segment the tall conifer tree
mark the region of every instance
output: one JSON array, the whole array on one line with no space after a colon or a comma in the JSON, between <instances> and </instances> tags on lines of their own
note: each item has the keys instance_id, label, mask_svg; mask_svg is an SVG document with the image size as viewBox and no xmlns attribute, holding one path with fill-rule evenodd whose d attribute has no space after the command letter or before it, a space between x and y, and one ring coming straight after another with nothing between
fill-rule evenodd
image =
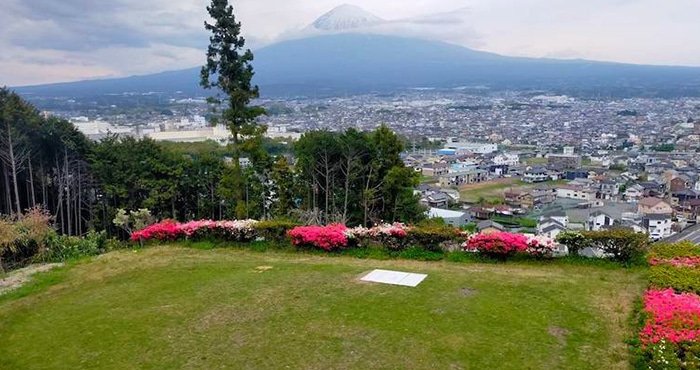
<instances>
[{"instance_id":1,"label":"tall conifer tree","mask_svg":"<svg viewBox=\"0 0 700 370\"><path fill-rule=\"evenodd\" d=\"M240 35L241 23L236 21L233 9L228 0L212 0L207 10L214 23L205 22L205 29L211 33L206 64L201 71L201 85L205 88L217 90L217 96L209 100L213 105L222 107L218 118L228 127L232 135L231 142L233 149L233 169L228 173L231 193L235 207L236 217L241 218L245 216L245 186L240 164L241 153L255 151L254 145L260 140L253 140L265 132L266 127L258 124L256 118L265 113L260 106L251 106L250 101L259 97L259 88L251 83L254 74L252 65L253 55L249 49L245 49L245 39Z\"/></svg>"}]
</instances>

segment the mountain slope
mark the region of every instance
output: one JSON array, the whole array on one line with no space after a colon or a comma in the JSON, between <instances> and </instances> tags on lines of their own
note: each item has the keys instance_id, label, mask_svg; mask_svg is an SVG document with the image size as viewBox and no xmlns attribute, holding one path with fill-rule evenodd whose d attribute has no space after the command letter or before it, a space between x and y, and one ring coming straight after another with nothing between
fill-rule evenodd
<instances>
[{"instance_id":1,"label":"mountain slope","mask_svg":"<svg viewBox=\"0 0 700 370\"><path fill-rule=\"evenodd\" d=\"M454 87L468 85L482 85L497 89L555 89L589 94L612 94L619 90L632 91L631 95L647 95L653 92L672 90L676 95L698 94L700 83L700 68L680 67L662 67L570 60L515 58L477 51L441 42L386 36L354 34L335 34L325 36L287 41L256 50L253 64L256 71L255 83L260 84L262 95L319 94L378 91L389 91L399 88L424 87ZM171 92L180 91L188 95L202 95L202 90L198 87L199 68L126 78L18 88L20 93L59 96L78 96L112 94L127 92Z\"/></svg>"}]
</instances>

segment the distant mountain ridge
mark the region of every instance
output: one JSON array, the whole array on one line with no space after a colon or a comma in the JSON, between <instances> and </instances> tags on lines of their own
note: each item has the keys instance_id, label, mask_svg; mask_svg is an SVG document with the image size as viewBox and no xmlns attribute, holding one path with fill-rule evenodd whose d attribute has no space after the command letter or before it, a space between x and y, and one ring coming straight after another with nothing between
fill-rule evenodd
<instances>
[{"instance_id":1,"label":"distant mountain ridge","mask_svg":"<svg viewBox=\"0 0 700 370\"><path fill-rule=\"evenodd\" d=\"M422 87L447 88L477 85L492 89L542 89L573 94L592 95L653 96L700 95L700 68L686 67L662 67L576 60L564 60L509 57L437 41L364 33L367 27L385 21L357 7L345 5L324 14L309 27L322 32L315 36L280 42L254 51L255 57L253 64L256 74L254 82L260 86L262 96L317 95L334 95L345 93L386 92L398 89ZM209 93L199 88L199 68L140 76L16 88L19 93L38 96L82 97L112 94L180 91L186 96L201 96Z\"/></svg>"}]
</instances>

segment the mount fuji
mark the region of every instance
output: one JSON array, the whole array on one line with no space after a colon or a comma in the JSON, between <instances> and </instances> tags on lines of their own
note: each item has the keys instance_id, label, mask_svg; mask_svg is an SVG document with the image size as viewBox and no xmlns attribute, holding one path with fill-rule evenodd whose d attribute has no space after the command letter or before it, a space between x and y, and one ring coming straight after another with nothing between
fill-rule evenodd
<instances>
[{"instance_id":1,"label":"mount fuji","mask_svg":"<svg viewBox=\"0 0 700 370\"><path fill-rule=\"evenodd\" d=\"M355 30L378 25L386 22L385 20L359 7L349 4L345 4L335 8L324 14L311 24L307 29L311 29L320 31L343 32L341 31Z\"/></svg>"},{"instance_id":2,"label":"mount fuji","mask_svg":"<svg viewBox=\"0 0 700 370\"><path fill-rule=\"evenodd\" d=\"M391 23L356 6L342 5L321 16L304 30L305 37L283 41L255 50L253 64L256 74L253 82L260 86L262 96L330 96L351 93L388 92L409 88L452 88L477 87L481 89L537 89L584 96L700 96L700 68L650 66L577 60L564 60L509 57L471 49L438 41L381 34L378 30ZM199 68L141 76L16 88L17 92L45 97L83 97L109 94L159 92L181 92L192 97L208 94L199 87Z\"/></svg>"}]
</instances>

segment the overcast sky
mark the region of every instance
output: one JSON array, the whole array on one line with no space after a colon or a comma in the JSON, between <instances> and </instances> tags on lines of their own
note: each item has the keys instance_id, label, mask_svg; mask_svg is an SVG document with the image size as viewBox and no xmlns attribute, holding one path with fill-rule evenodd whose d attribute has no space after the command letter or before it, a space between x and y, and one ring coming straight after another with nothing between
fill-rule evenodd
<instances>
[{"instance_id":1,"label":"overcast sky","mask_svg":"<svg viewBox=\"0 0 700 370\"><path fill-rule=\"evenodd\" d=\"M417 35L507 55L566 58L580 58L634 63L700 66L700 0L339 0L238 0L232 2L250 46L254 49L282 39L292 37L322 14L343 2L358 5L382 18L395 21L381 32L411 36ZM208 37L203 28L208 0L3 0L0 16L0 84L12 86L142 74L202 65Z\"/></svg>"}]
</instances>

